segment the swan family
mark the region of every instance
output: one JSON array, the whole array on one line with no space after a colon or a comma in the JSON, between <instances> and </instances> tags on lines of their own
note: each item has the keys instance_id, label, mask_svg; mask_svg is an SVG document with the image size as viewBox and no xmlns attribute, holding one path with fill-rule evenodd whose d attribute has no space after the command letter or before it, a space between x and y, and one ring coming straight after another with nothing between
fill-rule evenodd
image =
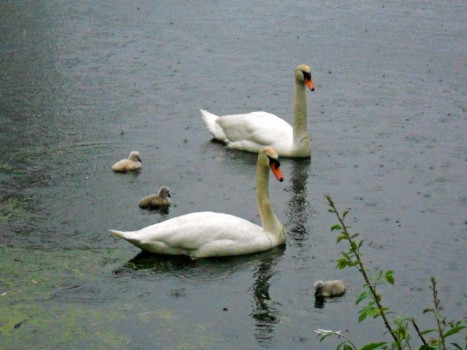
<instances>
[{"instance_id":1,"label":"swan family","mask_svg":"<svg viewBox=\"0 0 467 350\"><path fill-rule=\"evenodd\" d=\"M270 113L259 111L246 114L228 115L220 117L201 109L202 117L210 133L218 140L226 143L228 147L240 150L257 153L256 188L256 202L262 225L260 226L244 219L229 214L210 212L197 212L180 216L134 231L110 230L117 236L148 252L167 255L185 255L193 259L247 254L265 251L285 243L286 231L274 212L269 195L269 176L270 170L278 181L284 181L278 157L311 157L311 142L307 129L307 114L306 89L315 90L309 65L301 64L295 70L294 118L292 126L282 119ZM169 204L170 191L162 188L157 195L153 195L143 198L139 203L140 207L146 208L165 200L164 204ZM138 153L132 152L128 160L122 160L113 166L114 171L130 171L129 161L141 165Z\"/></svg>"},{"instance_id":2,"label":"swan family","mask_svg":"<svg viewBox=\"0 0 467 350\"><path fill-rule=\"evenodd\" d=\"M116 236L124 239L145 251L158 254L171 255L186 255L193 259L208 257L230 256L265 251L285 243L285 230L275 214L270 201L268 184L270 168L277 180L282 182L283 178L277 153L272 147L266 146L261 149L258 155L257 165L256 193L258 210L262 221L262 227L243 219L229 214L210 212L197 212L173 218L169 220L143 228L137 231L126 232L115 230L111 230Z\"/></svg>"}]
</instances>

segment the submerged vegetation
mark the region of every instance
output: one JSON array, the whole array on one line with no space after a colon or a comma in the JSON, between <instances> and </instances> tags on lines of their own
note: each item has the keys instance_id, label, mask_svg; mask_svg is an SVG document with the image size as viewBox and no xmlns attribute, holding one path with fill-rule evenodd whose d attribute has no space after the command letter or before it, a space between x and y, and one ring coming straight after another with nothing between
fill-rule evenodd
<instances>
[{"instance_id":1,"label":"submerged vegetation","mask_svg":"<svg viewBox=\"0 0 467 350\"><path fill-rule=\"evenodd\" d=\"M135 295L125 289L120 282L133 278L122 273L121 254L118 249L96 249L90 248L57 250L47 249L19 248L0 244L0 349L36 349L40 348L57 349L116 349L139 348L190 349L213 348L219 341L214 332L212 320L197 321L196 328L188 324L179 325L186 316L186 312L144 302L145 298L149 298L149 294ZM182 336L173 337L180 328ZM122 301L121 294L130 296ZM125 325L130 324L132 328L122 329Z\"/></svg>"},{"instance_id":2,"label":"submerged vegetation","mask_svg":"<svg viewBox=\"0 0 467 350\"><path fill-rule=\"evenodd\" d=\"M366 301L366 305L361 306L359 310L359 322L364 321L369 316L376 318L381 318L388 333L392 339L392 343L387 341L371 343L359 348L346 336L339 331L318 329L314 331L320 336L320 341L332 336L343 338L342 342L337 346L337 350L345 350L396 349L400 350L407 349L429 350L464 349L457 343L450 343L448 338L465 329L464 321L449 321L442 315L436 280L433 275L430 280L430 287L433 298L433 307L424 309L423 313L433 313L435 324L434 329L421 330L415 317L395 315L393 311L383 304L382 296L376 288L385 282L393 285L395 281L393 270L378 270L375 275L367 269L362 258L361 248L364 241L360 237L359 233L350 234L350 226L345 223L345 219L349 212L348 209L340 214L330 195L326 195L329 211L337 217L338 223L331 227L331 231L336 231L340 233L337 239L337 245L342 241L348 242L348 250L342 253L342 257L337 260L336 269L355 268L359 271L364 281L363 291L356 300L357 305L361 304ZM420 346L412 344L417 340ZM414 337L409 330L413 329Z\"/></svg>"}]
</instances>

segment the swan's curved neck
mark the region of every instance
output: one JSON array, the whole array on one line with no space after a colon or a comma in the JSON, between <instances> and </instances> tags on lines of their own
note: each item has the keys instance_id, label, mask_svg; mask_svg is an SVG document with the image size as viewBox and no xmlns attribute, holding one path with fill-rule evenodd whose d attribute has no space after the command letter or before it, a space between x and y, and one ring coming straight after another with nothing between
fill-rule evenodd
<instances>
[{"instance_id":1,"label":"swan's curved neck","mask_svg":"<svg viewBox=\"0 0 467 350\"><path fill-rule=\"evenodd\" d=\"M307 130L307 111L306 92L306 88L304 83L300 81L296 80L295 86L294 107L293 135L293 139L294 145L298 147L302 142L309 142L309 138Z\"/></svg>"},{"instance_id":2,"label":"swan's curved neck","mask_svg":"<svg viewBox=\"0 0 467 350\"><path fill-rule=\"evenodd\" d=\"M282 231L282 226L279 220L276 216L273 208L270 201L269 194L269 167L261 163L258 157L257 171L256 188L257 203L258 209L262 222L262 227L265 232L273 233L279 235Z\"/></svg>"}]
</instances>

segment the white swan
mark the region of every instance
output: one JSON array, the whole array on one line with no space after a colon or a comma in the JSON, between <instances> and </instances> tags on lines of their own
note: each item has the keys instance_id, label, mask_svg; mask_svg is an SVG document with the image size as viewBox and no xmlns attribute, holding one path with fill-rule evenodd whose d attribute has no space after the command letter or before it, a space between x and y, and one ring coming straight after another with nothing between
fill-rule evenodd
<instances>
[{"instance_id":1,"label":"white swan","mask_svg":"<svg viewBox=\"0 0 467 350\"><path fill-rule=\"evenodd\" d=\"M112 166L112 170L116 172L123 172L137 170L142 167L142 161L140 157L139 152L135 151L132 151L129 155L128 159L123 159L117 162Z\"/></svg>"},{"instance_id":2,"label":"white swan","mask_svg":"<svg viewBox=\"0 0 467 350\"><path fill-rule=\"evenodd\" d=\"M163 207L169 207L171 204L170 197L171 199L170 190L167 186L162 186L159 190L158 194L152 194L145 197L140 200L138 204L140 208L147 209L155 209Z\"/></svg>"},{"instance_id":3,"label":"white swan","mask_svg":"<svg viewBox=\"0 0 467 350\"><path fill-rule=\"evenodd\" d=\"M257 153L264 146L268 145L274 147L280 156L289 157L309 157L311 153L311 142L307 132L307 115L306 86L312 91L314 91L314 84L311 77L311 71L309 66L302 64L297 67L295 71L295 82L294 115L293 127L282 119L272 114L262 111L252 112L247 114L229 115L219 117L211 113L204 110L200 110L203 118L210 133L218 140L226 143L228 147L241 150Z\"/></svg>"},{"instance_id":4,"label":"white swan","mask_svg":"<svg viewBox=\"0 0 467 350\"><path fill-rule=\"evenodd\" d=\"M262 221L262 227L241 218L226 214L209 212L197 212L181 216L156 224L149 226L138 231L126 232L111 230L115 235L128 241L143 250L153 253L169 255L187 255L193 259L207 257L215 257L248 254L267 250L285 243L285 230L275 214L269 198L269 167L280 182L283 178L277 153L272 147L264 147L259 153L257 163L256 193L258 210Z\"/></svg>"}]
</instances>

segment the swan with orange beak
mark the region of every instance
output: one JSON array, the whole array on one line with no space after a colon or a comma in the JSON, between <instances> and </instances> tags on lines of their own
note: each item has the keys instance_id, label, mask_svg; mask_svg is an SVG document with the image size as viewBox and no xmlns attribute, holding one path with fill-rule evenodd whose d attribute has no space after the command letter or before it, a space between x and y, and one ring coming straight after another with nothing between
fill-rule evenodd
<instances>
[{"instance_id":1,"label":"swan with orange beak","mask_svg":"<svg viewBox=\"0 0 467 350\"><path fill-rule=\"evenodd\" d=\"M216 140L223 142L230 148L257 153L266 145L274 147L280 157L310 157L311 153L311 141L307 129L307 115L306 88L312 91L316 90L312 79L310 66L301 63L295 70L295 87L293 127L284 120L270 113L262 111L258 111L245 114L218 116L204 110L200 110L204 121L209 131Z\"/></svg>"},{"instance_id":2,"label":"swan with orange beak","mask_svg":"<svg viewBox=\"0 0 467 350\"><path fill-rule=\"evenodd\" d=\"M281 183L284 178L281 170L277 152L271 147L267 146L262 148L258 154L256 182L256 194L258 210L262 223L261 227L249 221L229 214L209 212L198 212L184 215L135 231L124 232L115 230L110 230L117 236L124 239L143 250L151 253L169 255L186 255L193 259L209 257L217 257L249 254L268 250L285 243L286 235L284 228L275 214L269 198L269 169Z\"/></svg>"}]
</instances>

